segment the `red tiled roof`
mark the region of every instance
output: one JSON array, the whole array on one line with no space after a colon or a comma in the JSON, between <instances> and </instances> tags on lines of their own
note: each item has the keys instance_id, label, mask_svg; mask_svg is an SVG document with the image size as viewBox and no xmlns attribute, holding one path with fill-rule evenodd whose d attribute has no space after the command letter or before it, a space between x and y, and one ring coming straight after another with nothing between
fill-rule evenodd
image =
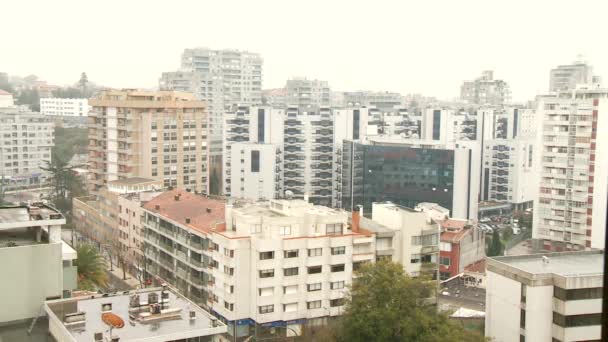
<instances>
[{"instance_id":1,"label":"red tiled roof","mask_svg":"<svg viewBox=\"0 0 608 342\"><path fill-rule=\"evenodd\" d=\"M183 225L204 233L208 233L214 230L221 230L225 219L225 202L220 200L211 199L190 193L180 189L175 189L159 195L142 206L147 210L156 213L163 217L170 219ZM186 218L190 218L190 223L186 224ZM179 195L179 200L174 199Z\"/></svg>"},{"instance_id":2,"label":"red tiled roof","mask_svg":"<svg viewBox=\"0 0 608 342\"><path fill-rule=\"evenodd\" d=\"M485 258L483 259L478 261L472 264L465 266L465 270L466 272L483 273L485 274L486 268L486 262Z\"/></svg>"},{"instance_id":3,"label":"red tiled roof","mask_svg":"<svg viewBox=\"0 0 608 342\"><path fill-rule=\"evenodd\" d=\"M452 230L458 229L462 229L467 225L467 221L465 220L447 219L440 222L441 229L442 228L444 228Z\"/></svg>"}]
</instances>

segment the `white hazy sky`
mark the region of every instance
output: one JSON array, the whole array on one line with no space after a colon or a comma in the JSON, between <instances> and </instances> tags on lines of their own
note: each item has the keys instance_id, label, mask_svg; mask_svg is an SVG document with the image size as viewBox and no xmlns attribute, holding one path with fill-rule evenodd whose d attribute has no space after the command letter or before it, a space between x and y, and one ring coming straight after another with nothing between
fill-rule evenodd
<instances>
[{"instance_id":1,"label":"white hazy sky","mask_svg":"<svg viewBox=\"0 0 608 342\"><path fill-rule=\"evenodd\" d=\"M0 7L0 28L2 32L0 55L0 70L16 75L36 74L52 83L65 84L76 82L81 71L86 71L91 81L111 87L155 87L161 72L178 69L181 51L187 47L235 48L261 53L264 59L264 88L281 87L289 76L302 76L327 80L335 90L383 90L422 94L446 99L457 97L462 80L476 78L483 69L493 69L496 77L510 82L514 100L524 101L548 89L548 71L555 66L572 62L578 54L584 54L608 83L608 26L605 20L608 9L608 0L589 1L493 0L338 1L334 0L276 1L210 1L68 0L6 1Z\"/></svg>"}]
</instances>

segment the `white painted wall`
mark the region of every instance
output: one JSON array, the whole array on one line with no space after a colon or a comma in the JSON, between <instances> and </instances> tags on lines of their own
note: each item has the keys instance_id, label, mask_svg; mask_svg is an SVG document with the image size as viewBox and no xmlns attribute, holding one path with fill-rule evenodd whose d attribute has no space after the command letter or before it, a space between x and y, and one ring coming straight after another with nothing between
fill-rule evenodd
<instances>
[{"instance_id":1,"label":"white painted wall","mask_svg":"<svg viewBox=\"0 0 608 342\"><path fill-rule=\"evenodd\" d=\"M515 281L493 272L487 270L486 295L485 336L491 338L496 342L508 342L519 341L520 335L520 310L521 284Z\"/></svg>"}]
</instances>

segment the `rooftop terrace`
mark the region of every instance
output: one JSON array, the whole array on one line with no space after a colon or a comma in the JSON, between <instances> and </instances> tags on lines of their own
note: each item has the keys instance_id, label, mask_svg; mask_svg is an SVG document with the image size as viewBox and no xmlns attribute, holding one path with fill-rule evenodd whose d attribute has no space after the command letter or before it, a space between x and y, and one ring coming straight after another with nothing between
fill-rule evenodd
<instances>
[{"instance_id":1,"label":"rooftop terrace","mask_svg":"<svg viewBox=\"0 0 608 342\"><path fill-rule=\"evenodd\" d=\"M596 274L603 273L604 251L587 251L585 252L571 252L551 253L498 257L488 259L493 265L502 264L532 274L554 274L567 277Z\"/></svg>"}]
</instances>

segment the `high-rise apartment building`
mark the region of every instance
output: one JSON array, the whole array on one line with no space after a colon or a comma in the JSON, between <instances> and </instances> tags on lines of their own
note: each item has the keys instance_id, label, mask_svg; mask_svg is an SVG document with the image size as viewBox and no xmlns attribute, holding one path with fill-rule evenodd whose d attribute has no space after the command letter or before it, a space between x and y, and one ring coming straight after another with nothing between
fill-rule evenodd
<instances>
[{"instance_id":1,"label":"high-rise apartment building","mask_svg":"<svg viewBox=\"0 0 608 342\"><path fill-rule=\"evenodd\" d=\"M385 135L399 135L408 138L416 139L421 137L422 117L419 113L410 111L406 108L394 108L390 110L384 111L377 108L368 108L367 129L366 136Z\"/></svg>"},{"instance_id":2,"label":"high-rise apartment building","mask_svg":"<svg viewBox=\"0 0 608 342\"><path fill-rule=\"evenodd\" d=\"M222 139L224 115L234 104L241 105L257 105L262 103L262 58L259 54L245 51L227 49L223 50L214 50L207 48L195 48L191 49L185 49L181 57L181 66L179 71L162 73L159 84L161 90L173 90L186 91L195 94L196 98L207 102L209 115L210 169L210 187L211 193L216 194L222 193Z\"/></svg>"},{"instance_id":3,"label":"high-rise apartment building","mask_svg":"<svg viewBox=\"0 0 608 342\"><path fill-rule=\"evenodd\" d=\"M287 106L293 106L304 109L311 107L329 107L331 104L330 88L327 81L316 80L311 80L304 78L293 78L288 80L287 81L285 87L286 91L285 96L285 101Z\"/></svg>"},{"instance_id":4,"label":"high-rise apartment building","mask_svg":"<svg viewBox=\"0 0 608 342\"><path fill-rule=\"evenodd\" d=\"M453 143L457 141L477 140L479 135L476 115L467 112L462 110L456 110L445 108L428 108L422 112L420 128L420 138L425 140L436 141L446 144Z\"/></svg>"},{"instance_id":5,"label":"high-rise apartment building","mask_svg":"<svg viewBox=\"0 0 608 342\"><path fill-rule=\"evenodd\" d=\"M604 256L603 251L584 251L496 257L487 259L486 282L486 295L485 336L496 342L517 341L597 341L601 339L602 320L603 266Z\"/></svg>"},{"instance_id":6,"label":"high-rise apartment building","mask_svg":"<svg viewBox=\"0 0 608 342\"><path fill-rule=\"evenodd\" d=\"M550 78L549 91L555 92L559 91L575 89L578 85L584 84L587 85L593 83L593 67L585 61L577 61L572 64L566 65L560 65L556 68L550 71Z\"/></svg>"},{"instance_id":7,"label":"high-rise apartment building","mask_svg":"<svg viewBox=\"0 0 608 342\"><path fill-rule=\"evenodd\" d=\"M47 163L51 161L51 150L54 145L54 123L46 117L38 113L31 112L18 108L0 108L0 176L7 187L32 185L43 183L47 175L40 167L45 167Z\"/></svg>"},{"instance_id":8,"label":"high-rise apartment building","mask_svg":"<svg viewBox=\"0 0 608 342\"><path fill-rule=\"evenodd\" d=\"M604 249L608 182L608 169L604 166L608 156L608 122L606 113L608 112L608 89L594 89L590 87L539 97L538 102L537 114L541 131L538 137L540 171L539 190L534 204L533 237L537 249L556 251L596 248Z\"/></svg>"},{"instance_id":9,"label":"high-rise apartment building","mask_svg":"<svg viewBox=\"0 0 608 342\"><path fill-rule=\"evenodd\" d=\"M84 98L42 98L40 101L40 111L43 115L59 117L87 117L89 110L88 99Z\"/></svg>"},{"instance_id":10,"label":"high-rise apartment building","mask_svg":"<svg viewBox=\"0 0 608 342\"><path fill-rule=\"evenodd\" d=\"M493 105L502 105L511 101L511 94L509 85L504 80L497 80L493 78L493 71L483 71L481 77L478 78L472 81L465 81L461 87L461 99L471 104L475 104L482 105L486 104Z\"/></svg>"},{"instance_id":11,"label":"high-rise apartment building","mask_svg":"<svg viewBox=\"0 0 608 342\"><path fill-rule=\"evenodd\" d=\"M381 111L394 111L395 109L403 107L404 103L402 95L394 92L383 92L361 91L355 92L343 92L343 98L344 106L361 106L375 108Z\"/></svg>"},{"instance_id":12,"label":"high-rise apartment building","mask_svg":"<svg viewBox=\"0 0 608 342\"><path fill-rule=\"evenodd\" d=\"M94 194L111 181L125 178L142 177L162 180L165 187L178 187L197 192L208 193L207 168L208 161L207 108L204 102L195 100L192 94L169 91L156 92L129 90L110 90L102 92L97 98L89 100L92 109L89 115L89 188Z\"/></svg>"},{"instance_id":13,"label":"high-rise apartment building","mask_svg":"<svg viewBox=\"0 0 608 342\"><path fill-rule=\"evenodd\" d=\"M424 140L384 137L370 138L363 142L344 140L342 152L342 171L341 184L342 190L341 207L350 210L361 204L366 215L370 214L374 202L388 201L408 207L413 207L422 202L434 202L449 210L454 218L465 219L476 219L479 187L479 173L481 160L478 142L461 142L451 145L442 144L438 142Z\"/></svg>"}]
</instances>

